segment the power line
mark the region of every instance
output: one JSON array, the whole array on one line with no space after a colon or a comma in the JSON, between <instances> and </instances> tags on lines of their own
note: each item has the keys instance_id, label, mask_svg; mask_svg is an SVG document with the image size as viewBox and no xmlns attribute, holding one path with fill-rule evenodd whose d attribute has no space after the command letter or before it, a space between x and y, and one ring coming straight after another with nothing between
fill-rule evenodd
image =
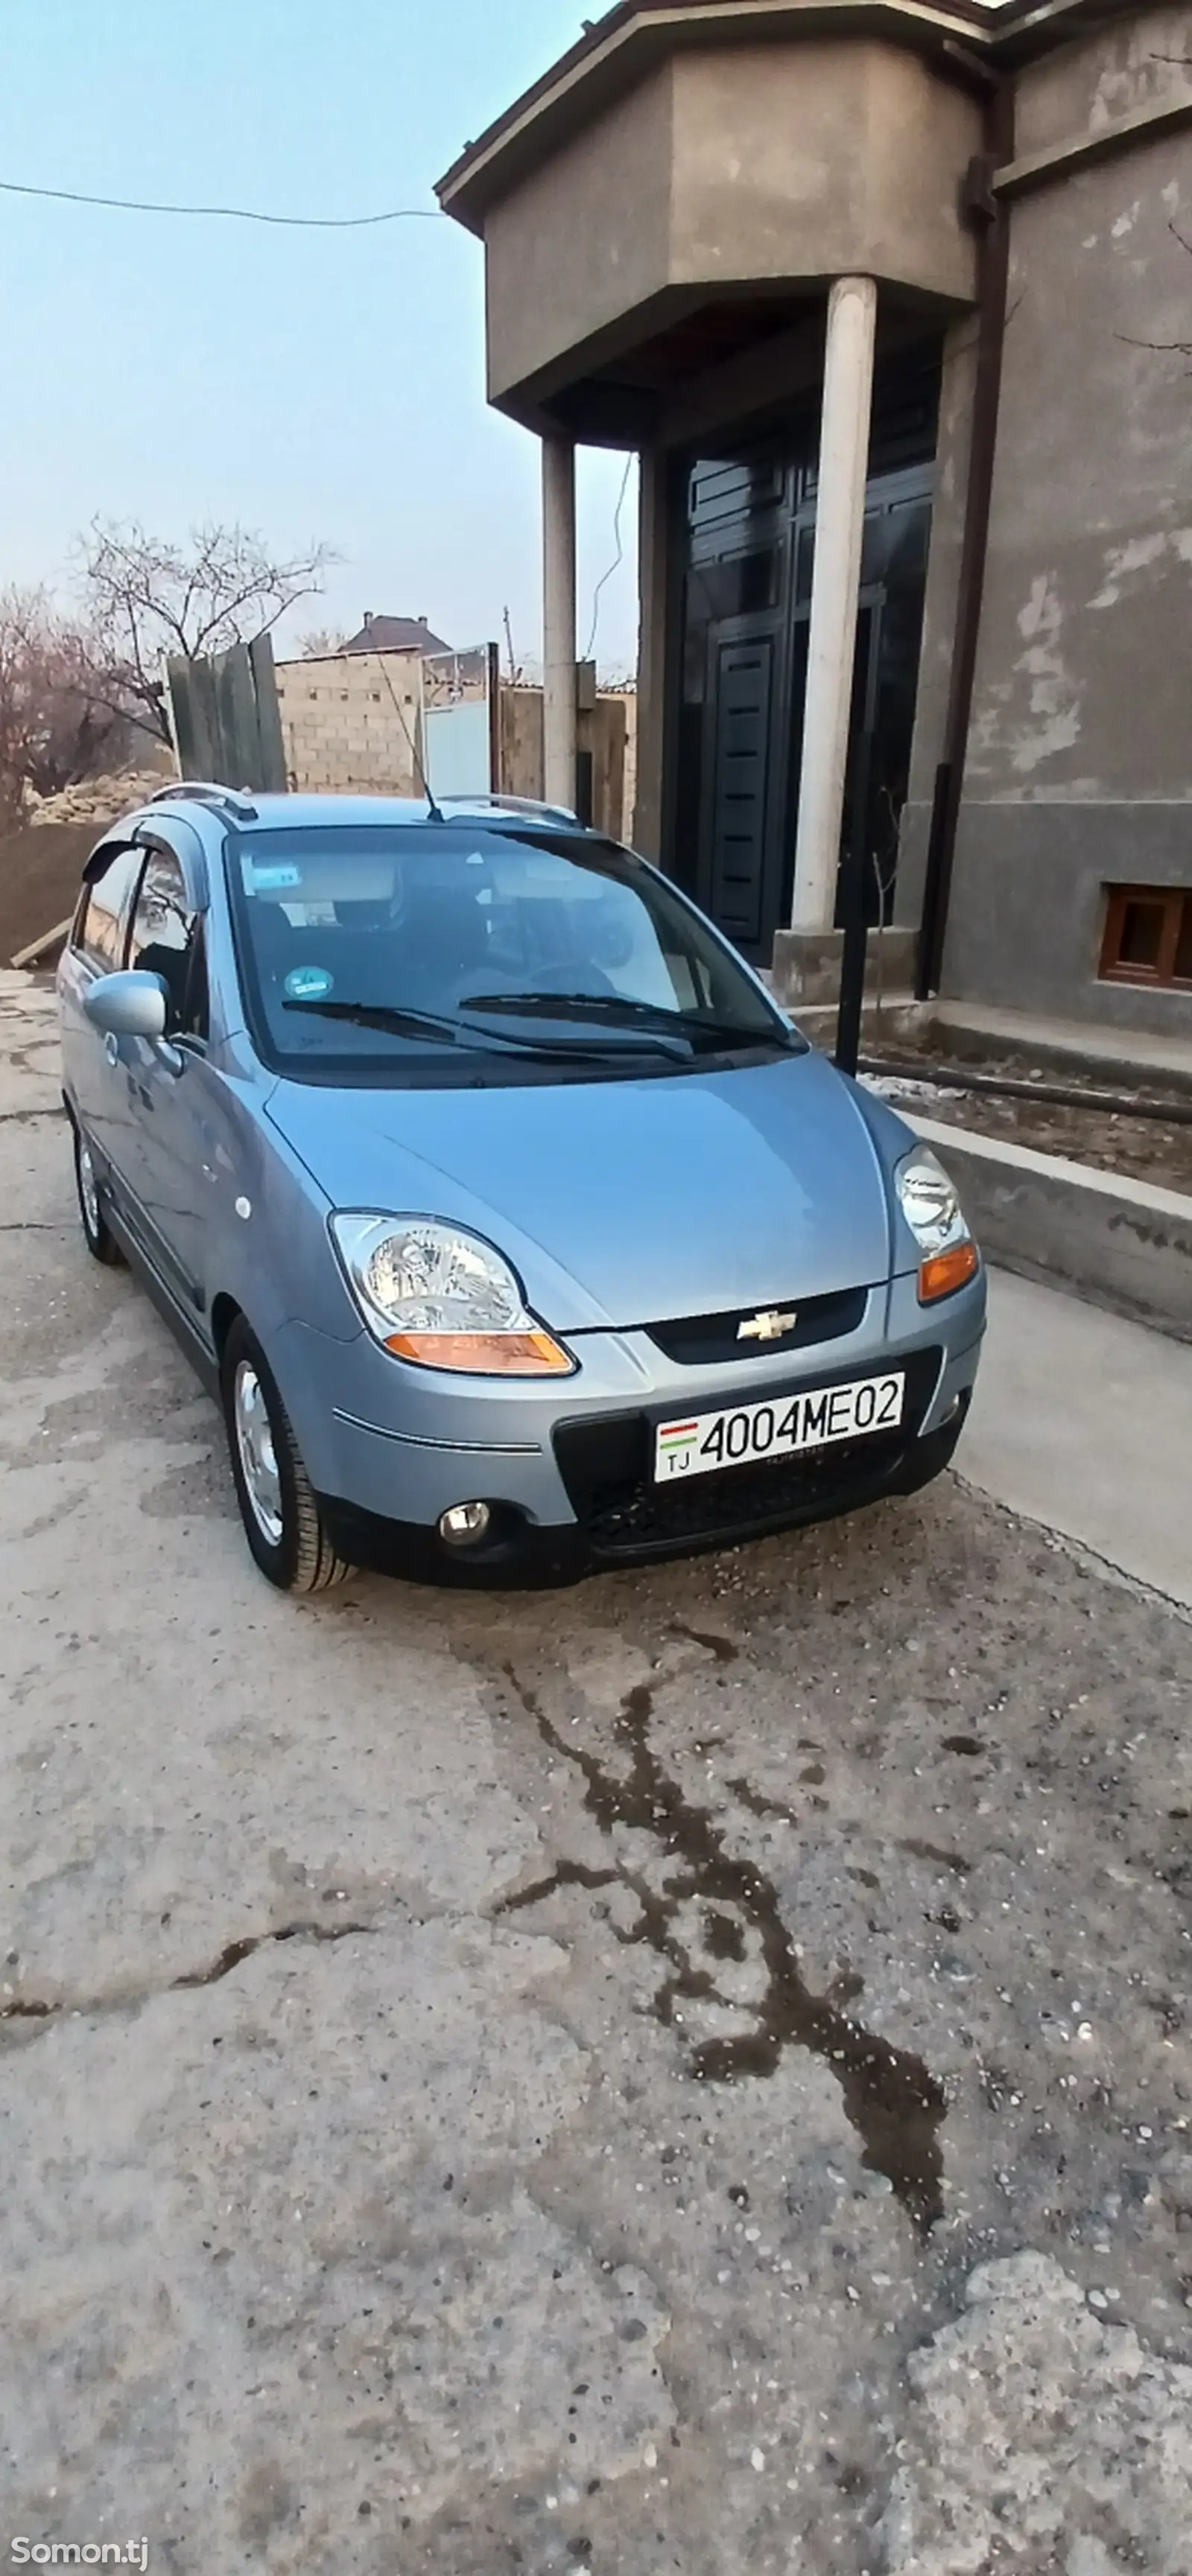
<instances>
[{"instance_id":1,"label":"power line","mask_svg":"<svg viewBox=\"0 0 1192 2576\"><path fill-rule=\"evenodd\" d=\"M593 658L598 629L601 597L603 590L619 569L624 559L624 547L621 530L622 515L635 457L631 452L627 457L614 517L614 537L616 548L614 559L595 586L592 608L592 621L585 659L589 661Z\"/></svg>"},{"instance_id":2,"label":"power line","mask_svg":"<svg viewBox=\"0 0 1192 2576\"><path fill-rule=\"evenodd\" d=\"M178 204L131 200L0 180L0 191L25 197L112 210L181 217L202 217L244 221L282 228L321 229L355 229L378 226L401 220L445 220L439 208L397 208L370 214L341 217L299 216L278 214L235 206Z\"/></svg>"}]
</instances>

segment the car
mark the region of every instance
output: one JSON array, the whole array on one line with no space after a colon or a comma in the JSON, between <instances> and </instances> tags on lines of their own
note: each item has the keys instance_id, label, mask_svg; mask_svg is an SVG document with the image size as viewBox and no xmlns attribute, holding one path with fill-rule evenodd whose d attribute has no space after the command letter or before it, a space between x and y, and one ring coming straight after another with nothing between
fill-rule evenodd
<instances>
[{"instance_id":1,"label":"car","mask_svg":"<svg viewBox=\"0 0 1192 2576\"><path fill-rule=\"evenodd\" d=\"M926 1485L952 1459L973 1391L985 1320L984 1270L947 1173L891 1110L814 1051L753 971L669 877L564 810L498 797L453 800L254 795L190 781L170 786L106 833L91 857L59 975L64 1084L83 1236L96 1261L132 1263L223 1410L238 1506L256 1566L279 1589L312 1593L364 1565L440 1579L548 1581L792 1527Z\"/></svg>"}]
</instances>

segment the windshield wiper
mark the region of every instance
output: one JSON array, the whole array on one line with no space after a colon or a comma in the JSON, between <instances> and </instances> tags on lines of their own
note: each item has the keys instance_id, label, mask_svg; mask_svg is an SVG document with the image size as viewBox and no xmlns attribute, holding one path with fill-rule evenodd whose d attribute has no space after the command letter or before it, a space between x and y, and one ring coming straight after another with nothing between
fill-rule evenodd
<instances>
[{"instance_id":1,"label":"windshield wiper","mask_svg":"<svg viewBox=\"0 0 1192 2576\"><path fill-rule=\"evenodd\" d=\"M313 1013L400 1035L442 1037L455 1046L462 1042L469 1051L478 1052L481 1045L501 1047L512 1053L531 1054L565 1061L590 1063L604 1060L612 1049L539 1038L520 1038L502 1031L494 1032L474 1023L402 1006L311 998L285 998L284 1009Z\"/></svg>"},{"instance_id":2,"label":"windshield wiper","mask_svg":"<svg viewBox=\"0 0 1192 2576\"><path fill-rule=\"evenodd\" d=\"M519 994L467 995L469 1009L561 1018L593 1017L607 1025L626 1024L656 1031L658 1035L684 1039L692 1046L697 1039L710 1039L716 1044L788 1044L787 1032L779 1025L771 1029L751 1029L735 1023L668 1009L664 1006L614 995L538 992Z\"/></svg>"},{"instance_id":3,"label":"windshield wiper","mask_svg":"<svg viewBox=\"0 0 1192 2576\"><path fill-rule=\"evenodd\" d=\"M285 998L282 1007L289 1011L309 1012L399 1034L442 1036L457 1044L461 1031L461 1023L445 1016L401 1006L311 998Z\"/></svg>"}]
</instances>

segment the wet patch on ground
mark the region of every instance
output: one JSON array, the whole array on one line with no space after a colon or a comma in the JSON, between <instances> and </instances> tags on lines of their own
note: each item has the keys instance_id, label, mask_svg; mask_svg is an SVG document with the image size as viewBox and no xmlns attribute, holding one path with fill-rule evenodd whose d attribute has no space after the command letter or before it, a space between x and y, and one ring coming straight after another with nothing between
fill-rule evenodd
<instances>
[{"instance_id":1,"label":"wet patch on ground","mask_svg":"<svg viewBox=\"0 0 1192 2576\"><path fill-rule=\"evenodd\" d=\"M507 1676L547 1746L575 1769L583 1783L585 1808L607 1837L618 1827L646 1838L667 1865L651 1877L641 1865L624 1859L598 1883L614 1880L636 1900L638 1916L616 1939L652 1949L666 1970L653 2004L658 2020L669 2029L683 2024L682 2006L712 2006L741 2023L739 2029L697 2042L686 2063L694 2081L720 2085L773 2074L788 2046L807 2051L833 2068L866 2165L884 2176L919 2228L927 2232L941 2215L943 2158L938 2133L947 2108L944 2088L918 2059L876 2036L842 2007L862 1990L859 1978L838 1979L835 1996L813 1993L801 1970L775 1887L755 1863L732 1853L728 1836L707 1810L691 1801L660 1759L651 1737L652 1691L642 1685L628 1692L613 1727L620 1768L607 1764L556 1725L541 1702L510 1666ZM757 1997L744 2006L717 1983L715 1961L746 1958L751 1935L765 1973ZM555 1892L561 1883L558 1871L505 1900L503 1911L524 1911ZM694 1909L702 1923L705 1964L695 1937L680 1928ZM575 1864L561 1864L575 1885Z\"/></svg>"}]
</instances>

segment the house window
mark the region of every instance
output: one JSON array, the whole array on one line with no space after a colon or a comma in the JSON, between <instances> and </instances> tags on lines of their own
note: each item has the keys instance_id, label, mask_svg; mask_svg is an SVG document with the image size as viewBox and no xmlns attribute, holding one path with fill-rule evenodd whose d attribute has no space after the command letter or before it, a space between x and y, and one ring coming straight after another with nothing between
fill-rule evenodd
<instances>
[{"instance_id":1,"label":"house window","mask_svg":"<svg viewBox=\"0 0 1192 2576\"><path fill-rule=\"evenodd\" d=\"M1099 971L1102 979L1157 986L1192 986L1192 889L1108 886L1106 924Z\"/></svg>"}]
</instances>

